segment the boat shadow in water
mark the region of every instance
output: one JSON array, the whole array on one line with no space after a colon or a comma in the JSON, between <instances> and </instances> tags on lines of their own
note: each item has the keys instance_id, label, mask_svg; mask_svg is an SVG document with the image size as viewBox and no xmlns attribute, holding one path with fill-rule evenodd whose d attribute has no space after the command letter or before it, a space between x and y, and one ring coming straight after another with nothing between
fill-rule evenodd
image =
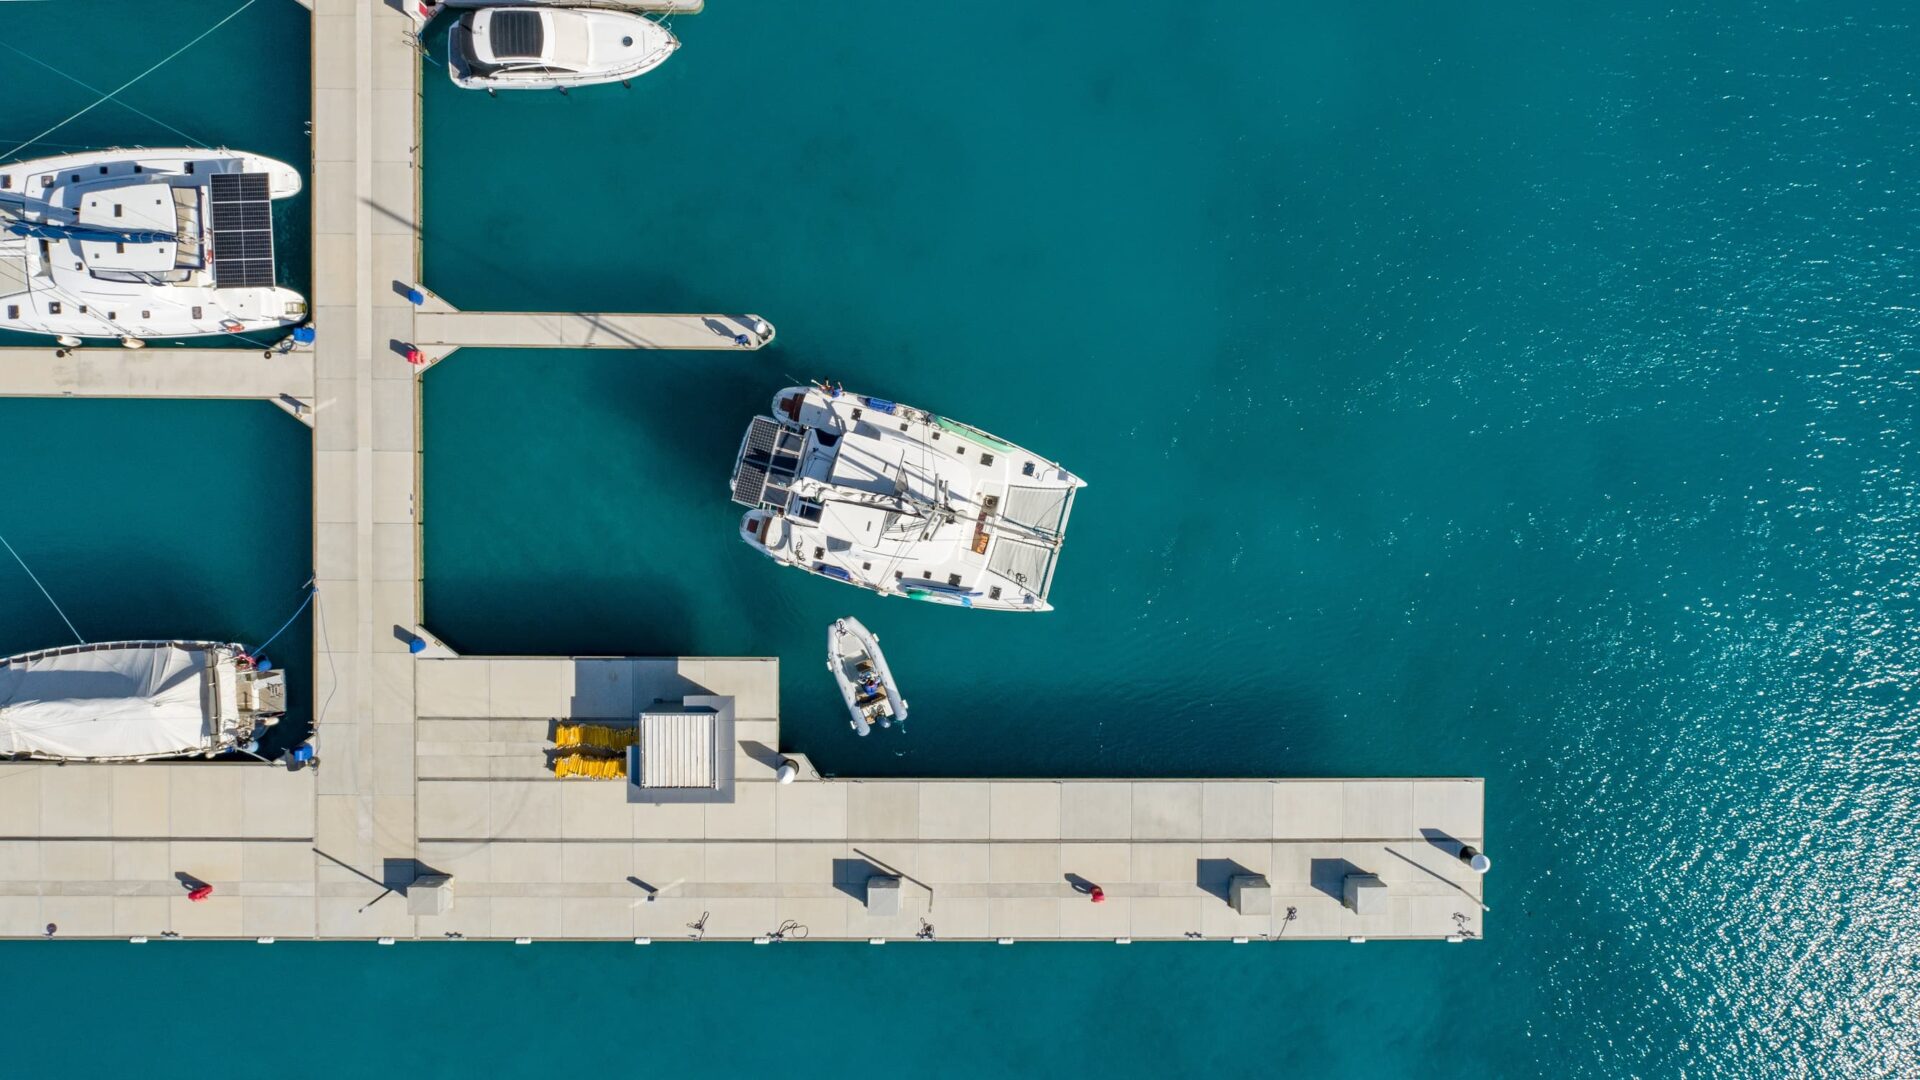
<instances>
[{"instance_id":1,"label":"boat shadow in water","mask_svg":"<svg viewBox=\"0 0 1920 1080\"><path fill-rule=\"evenodd\" d=\"M436 636L462 655L620 656L669 657L693 654L692 605L685 585L657 572L580 576L578 566L562 561L553 563L551 575L510 579L490 577L426 578L426 624ZM537 596L542 602L536 606L527 601Z\"/></svg>"}]
</instances>

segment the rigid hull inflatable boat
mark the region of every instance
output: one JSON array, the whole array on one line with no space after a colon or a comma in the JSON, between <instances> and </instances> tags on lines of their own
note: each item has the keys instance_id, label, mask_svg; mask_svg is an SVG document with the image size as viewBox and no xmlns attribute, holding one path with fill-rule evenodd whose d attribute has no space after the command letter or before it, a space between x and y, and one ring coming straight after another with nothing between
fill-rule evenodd
<instances>
[{"instance_id":1,"label":"rigid hull inflatable boat","mask_svg":"<svg viewBox=\"0 0 1920 1080\"><path fill-rule=\"evenodd\" d=\"M905 723L907 708L878 644L878 638L856 619L849 617L837 620L830 626L828 634L828 667L833 674L849 711L851 727L862 736L869 734L872 726L890 727L894 722Z\"/></svg>"}]
</instances>

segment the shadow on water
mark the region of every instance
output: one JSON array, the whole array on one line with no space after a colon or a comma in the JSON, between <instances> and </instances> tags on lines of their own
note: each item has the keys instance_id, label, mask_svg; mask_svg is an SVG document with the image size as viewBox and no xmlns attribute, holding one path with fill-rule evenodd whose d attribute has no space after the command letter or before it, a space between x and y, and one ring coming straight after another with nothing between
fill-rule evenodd
<instances>
[{"instance_id":1,"label":"shadow on water","mask_svg":"<svg viewBox=\"0 0 1920 1080\"><path fill-rule=\"evenodd\" d=\"M579 568L556 567L555 578L429 577L426 587L427 620L434 634L458 652L475 655L510 655L526 652L524 642L535 640L542 646L536 655L610 656L673 656L689 654L687 626L694 607L686 584L660 573L611 576L578 573ZM512 610L512 621L505 623L483 613Z\"/></svg>"}]
</instances>

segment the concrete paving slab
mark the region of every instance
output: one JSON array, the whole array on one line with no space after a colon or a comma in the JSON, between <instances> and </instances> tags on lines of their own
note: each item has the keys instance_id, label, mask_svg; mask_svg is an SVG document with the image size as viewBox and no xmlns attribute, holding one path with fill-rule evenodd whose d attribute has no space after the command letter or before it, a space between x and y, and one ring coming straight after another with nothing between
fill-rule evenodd
<instances>
[{"instance_id":1,"label":"concrete paving slab","mask_svg":"<svg viewBox=\"0 0 1920 1080\"><path fill-rule=\"evenodd\" d=\"M991 813L991 798L989 785L985 782L955 781L934 781L921 783L920 836L927 840L987 839Z\"/></svg>"},{"instance_id":2,"label":"concrete paving slab","mask_svg":"<svg viewBox=\"0 0 1920 1080\"><path fill-rule=\"evenodd\" d=\"M463 781L423 781L418 786L417 809L420 832L423 837L448 838L486 838L492 836L491 815L493 784L485 782Z\"/></svg>"},{"instance_id":3,"label":"concrete paving slab","mask_svg":"<svg viewBox=\"0 0 1920 1080\"><path fill-rule=\"evenodd\" d=\"M1059 783L1038 781L990 782L990 811L989 836L995 840L1032 839L1058 839L1060 835L1061 813L1061 792Z\"/></svg>"},{"instance_id":4,"label":"concrete paving slab","mask_svg":"<svg viewBox=\"0 0 1920 1080\"><path fill-rule=\"evenodd\" d=\"M917 839L919 835L920 784L908 782L885 782L865 781L847 785L847 832L850 837L860 839Z\"/></svg>"},{"instance_id":5,"label":"concrete paving slab","mask_svg":"<svg viewBox=\"0 0 1920 1080\"><path fill-rule=\"evenodd\" d=\"M1202 835L1202 784L1195 782L1141 782L1133 784L1133 838L1138 840L1195 838Z\"/></svg>"},{"instance_id":6,"label":"concrete paving slab","mask_svg":"<svg viewBox=\"0 0 1920 1080\"><path fill-rule=\"evenodd\" d=\"M742 783L735 786L733 802L705 805L704 839L769 839L776 835L776 800L775 785L760 783Z\"/></svg>"},{"instance_id":7,"label":"concrete paving slab","mask_svg":"<svg viewBox=\"0 0 1920 1080\"><path fill-rule=\"evenodd\" d=\"M1336 839L1345 835L1344 816L1345 797L1343 781L1281 781L1274 785L1275 809L1273 837L1288 839Z\"/></svg>"},{"instance_id":8,"label":"concrete paving slab","mask_svg":"<svg viewBox=\"0 0 1920 1080\"><path fill-rule=\"evenodd\" d=\"M582 780L561 783L561 835L568 839L632 839L634 817L631 806L627 801L627 784Z\"/></svg>"},{"instance_id":9,"label":"concrete paving slab","mask_svg":"<svg viewBox=\"0 0 1920 1080\"><path fill-rule=\"evenodd\" d=\"M1061 836L1066 839L1130 839L1132 831L1132 784L1127 782L1105 782L1090 781L1067 783L1060 786L1061 808Z\"/></svg>"},{"instance_id":10,"label":"concrete paving slab","mask_svg":"<svg viewBox=\"0 0 1920 1080\"><path fill-rule=\"evenodd\" d=\"M995 842L989 845L989 881L996 883L1041 883L1049 885L1065 885L1061 863L1061 846L1057 843L1017 843Z\"/></svg>"},{"instance_id":11,"label":"concrete paving slab","mask_svg":"<svg viewBox=\"0 0 1920 1080\"><path fill-rule=\"evenodd\" d=\"M41 835L100 837L113 835L113 776L116 766L79 764L65 767L56 767L43 774L41 788Z\"/></svg>"},{"instance_id":12,"label":"concrete paving slab","mask_svg":"<svg viewBox=\"0 0 1920 1080\"><path fill-rule=\"evenodd\" d=\"M0 763L0 835L24 837L36 837L41 835L41 775L48 767L40 763Z\"/></svg>"},{"instance_id":13,"label":"concrete paving slab","mask_svg":"<svg viewBox=\"0 0 1920 1080\"><path fill-rule=\"evenodd\" d=\"M1412 783L1404 781L1350 781L1344 783L1343 818L1344 834L1349 837L1396 839L1414 836L1411 816Z\"/></svg>"},{"instance_id":14,"label":"concrete paving slab","mask_svg":"<svg viewBox=\"0 0 1920 1080\"><path fill-rule=\"evenodd\" d=\"M1203 785L1202 794L1203 813L1202 838L1212 840L1266 839L1270 837L1274 816L1273 784L1256 781L1237 781L1233 782L1208 782Z\"/></svg>"},{"instance_id":15,"label":"concrete paving slab","mask_svg":"<svg viewBox=\"0 0 1920 1080\"><path fill-rule=\"evenodd\" d=\"M731 882L736 883L769 882L776 880L776 845L771 842L708 842L705 854L705 880L712 882Z\"/></svg>"},{"instance_id":16,"label":"concrete paving slab","mask_svg":"<svg viewBox=\"0 0 1920 1080\"><path fill-rule=\"evenodd\" d=\"M209 766L183 766L169 783L170 834L175 837L211 837L239 835L242 830L243 792L242 766L231 767Z\"/></svg>"},{"instance_id":17,"label":"concrete paving slab","mask_svg":"<svg viewBox=\"0 0 1920 1080\"><path fill-rule=\"evenodd\" d=\"M134 766L112 768L111 835L126 837L158 837L167 835L169 827L171 769Z\"/></svg>"},{"instance_id":18,"label":"concrete paving slab","mask_svg":"<svg viewBox=\"0 0 1920 1080\"><path fill-rule=\"evenodd\" d=\"M781 839L833 839L847 836L847 785L823 783L777 785L776 806L776 834ZM768 786L743 784L738 787L742 793L748 789Z\"/></svg>"}]
</instances>

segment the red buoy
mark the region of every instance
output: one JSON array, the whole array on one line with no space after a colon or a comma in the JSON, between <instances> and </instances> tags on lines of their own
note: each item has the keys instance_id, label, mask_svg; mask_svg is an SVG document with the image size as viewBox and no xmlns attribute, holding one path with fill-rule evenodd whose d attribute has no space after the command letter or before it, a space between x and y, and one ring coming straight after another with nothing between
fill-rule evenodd
<instances>
[{"instance_id":1,"label":"red buoy","mask_svg":"<svg viewBox=\"0 0 1920 1080\"><path fill-rule=\"evenodd\" d=\"M212 885L208 884L201 884L191 890L188 894L188 900L195 902L200 902L205 900L211 896L214 890Z\"/></svg>"},{"instance_id":2,"label":"red buoy","mask_svg":"<svg viewBox=\"0 0 1920 1080\"><path fill-rule=\"evenodd\" d=\"M1090 889L1090 898L1093 903L1103 903L1105 899L1105 894L1103 889L1099 886L1095 885Z\"/></svg>"}]
</instances>

